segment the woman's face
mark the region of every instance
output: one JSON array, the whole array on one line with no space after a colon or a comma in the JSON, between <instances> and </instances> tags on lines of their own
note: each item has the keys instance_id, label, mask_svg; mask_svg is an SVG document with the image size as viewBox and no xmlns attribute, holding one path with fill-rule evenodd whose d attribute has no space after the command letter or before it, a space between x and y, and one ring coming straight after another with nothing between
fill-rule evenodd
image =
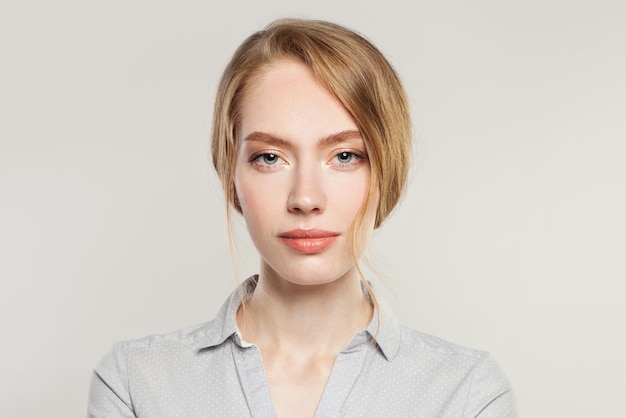
<instances>
[{"instance_id":1,"label":"woman's face","mask_svg":"<svg viewBox=\"0 0 626 418\"><path fill-rule=\"evenodd\" d=\"M367 195L370 183L370 168L363 140L353 119L341 104L316 81L308 68L296 61L285 59L267 67L243 98L238 140L240 144L235 173L235 188L249 232L262 260L261 274L303 285L328 283L354 273L350 244L350 227ZM364 220L364 235L367 240L373 227L375 208L370 208Z\"/></svg>"}]
</instances>

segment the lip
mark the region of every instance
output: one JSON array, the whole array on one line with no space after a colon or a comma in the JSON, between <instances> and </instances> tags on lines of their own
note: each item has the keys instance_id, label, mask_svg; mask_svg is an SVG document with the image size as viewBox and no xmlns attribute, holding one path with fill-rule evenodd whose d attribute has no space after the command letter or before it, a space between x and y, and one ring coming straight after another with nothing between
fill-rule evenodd
<instances>
[{"instance_id":1,"label":"lip","mask_svg":"<svg viewBox=\"0 0 626 418\"><path fill-rule=\"evenodd\" d=\"M327 231L319 229L296 229L279 234L280 240L290 248L300 253L311 254L322 252L336 241L340 234L336 232Z\"/></svg>"}]
</instances>

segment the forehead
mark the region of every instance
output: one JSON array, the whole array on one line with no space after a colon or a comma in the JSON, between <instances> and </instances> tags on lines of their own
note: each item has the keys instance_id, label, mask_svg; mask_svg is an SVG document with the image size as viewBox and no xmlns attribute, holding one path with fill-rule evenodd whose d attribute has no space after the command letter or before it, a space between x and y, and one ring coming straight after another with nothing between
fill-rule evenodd
<instances>
[{"instance_id":1,"label":"forehead","mask_svg":"<svg viewBox=\"0 0 626 418\"><path fill-rule=\"evenodd\" d=\"M317 139L346 130L359 130L349 113L337 99L319 82L305 65L293 59L284 59L265 67L252 82L243 98L241 106L241 115L240 136L244 137L255 131L271 133L287 138L296 138L306 136L313 136Z\"/></svg>"}]
</instances>

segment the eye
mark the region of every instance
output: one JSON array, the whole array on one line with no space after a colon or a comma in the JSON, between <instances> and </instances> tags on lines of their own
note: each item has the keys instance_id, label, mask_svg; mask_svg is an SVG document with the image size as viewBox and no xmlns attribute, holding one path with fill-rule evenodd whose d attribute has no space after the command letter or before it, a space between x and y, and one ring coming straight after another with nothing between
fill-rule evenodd
<instances>
[{"instance_id":1,"label":"eye","mask_svg":"<svg viewBox=\"0 0 626 418\"><path fill-rule=\"evenodd\" d=\"M279 167L285 163L285 161L278 153L267 151L253 154L248 160L252 165L254 167L260 170L272 170Z\"/></svg>"},{"instance_id":2,"label":"eye","mask_svg":"<svg viewBox=\"0 0 626 418\"><path fill-rule=\"evenodd\" d=\"M279 159L278 155L273 153L265 153L258 156L257 157L257 161L260 161L259 160L263 163L269 165L273 165L277 163Z\"/></svg>"},{"instance_id":3,"label":"eye","mask_svg":"<svg viewBox=\"0 0 626 418\"><path fill-rule=\"evenodd\" d=\"M362 164L367 162L367 154L362 153L358 151L345 150L343 151L338 151L333 157L330 163L335 169L344 171L349 170L355 169L361 166Z\"/></svg>"},{"instance_id":4,"label":"eye","mask_svg":"<svg viewBox=\"0 0 626 418\"><path fill-rule=\"evenodd\" d=\"M356 157L355 153L346 151L345 151L338 153L336 156L338 162L343 164L347 164L351 162Z\"/></svg>"}]
</instances>

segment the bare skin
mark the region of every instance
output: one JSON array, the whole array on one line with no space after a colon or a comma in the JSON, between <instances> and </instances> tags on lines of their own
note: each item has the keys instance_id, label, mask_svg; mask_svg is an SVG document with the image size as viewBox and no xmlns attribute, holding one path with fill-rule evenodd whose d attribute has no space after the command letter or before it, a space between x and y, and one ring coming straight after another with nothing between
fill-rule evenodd
<instances>
[{"instance_id":1,"label":"bare skin","mask_svg":"<svg viewBox=\"0 0 626 418\"><path fill-rule=\"evenodd\" d=\"M238 321L244 341L255 343L260 350L273 403L278 417L313 417L317 408L336 357L346 346L354 334L365 327L372 317L372 307L362 294L358 280L354 278L354 271L350 271L347 275L329 284L309 286L302 286L261 278L246 310L241 309L238 313Z\"/></svg>"},{"instance_id":2,"label":"bare skin","mask_svg":"<svg viewBox=\"0 0 626 418\"><path fill-rule=\"evenodd\" d=\"M249 233L261 257L261 265L257 287L244 309L239 310L237 320L243 339L259 347L273 403L278 417L312 417L315 413L337 356L346 346L355 333L365 328L372 316L372 307L362 293L354 263L350 227L369 194L370 184L370 167L363 138L349 112L318 82L309 69L297 61L286 59L267 67L243 99L240 129L240 147L235 170L235 187ZM361 239L356 248L364 247L374 226L375 207L372 203L363 218Z\"/></svg>"}]
</instances>

